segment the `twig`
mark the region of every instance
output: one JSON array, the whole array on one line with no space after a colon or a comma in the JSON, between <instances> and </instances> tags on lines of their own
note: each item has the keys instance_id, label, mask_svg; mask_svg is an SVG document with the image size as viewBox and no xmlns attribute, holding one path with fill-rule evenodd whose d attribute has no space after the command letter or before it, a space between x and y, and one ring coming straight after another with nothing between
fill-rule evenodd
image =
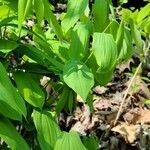
<instances>
[{"instance_id":1,"label":"twig","mask_svg":"<svg viewBox=\"0 0 150 150\"><path fill-rule=\"evenodd\" d=\"M119 110L117 114L114 122L114 127L118 121L119 118L122 112L124 102L125 102L127 96L132 85L134 80L140 69L141 68L144 61L144 57L142 61L141 59L141 61L133 76L130 82L125 94L121 103L121 106L120 104ZM149 43L146 49L145 47L144 56L145 58L149 50L150 46L150 45Z\"/></svg>"},{"instance_id":2,"label":"twig","mask_svg":"<svg viewBox=\"0 0 150 150\"><path fill-rule=\"evenodd\" d=\"M125 101L131 87L133 83L133 81L134 81L136 76L140 69L142 65L142 62L141 62L136 70L136 71L133 76L130 82L125 94L122 101L120 106L119 109L119 110L116 117L114 122L114 126L115 126L122 112L123 105Z\"/></svg>"}]
</instances>

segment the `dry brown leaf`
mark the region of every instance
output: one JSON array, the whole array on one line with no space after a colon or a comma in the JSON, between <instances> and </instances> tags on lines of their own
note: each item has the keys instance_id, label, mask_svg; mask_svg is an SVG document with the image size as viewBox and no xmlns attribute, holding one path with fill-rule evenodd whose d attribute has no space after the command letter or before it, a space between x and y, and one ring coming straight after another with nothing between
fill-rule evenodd
<instances>
[{"instance_id":1,"label":"dry brown leaf","mask_svg":"<svg viewBox=\"0 0 150 150\"><path fill-rule=\"evenodd\" d=\"M95 93L99 94L103 94L109 89L103 86L96 86L93 90Z\"/></svg>"},{"instance_id":2,"label":"dry brown leaf","mask_svg":"<svg viewBox=\"0 0 150 150\"><path fill-rule=\"evenodd\" d=\"M111 129L113 132L118 132L119 133L125 138L126 142L133 143L136 139L136 129L134 125L133 124L127 125L126 123L122 122L122 123L116 126Z\"/></svg>"},{"instance_id":3,"label":"dry brown leaf","mask_svg":"<svg viewBox=\"0 0 150 150\"><path fill-rule=\"evenodd\" d=\"M142 124L146 123L150 123L150 110L143 110L143 108L140 112L138 117L137 118L136 123L141 123Z\"/></svg>"},{"instance_id":4,"label":"dry brown leaf","mask_svg":"<svg viewBox=\"0 0 150 150\"><path fill-rule=\"evenodd\" d=\"M125 69L131 70L130 69L130 63L133 63L133 59L129 59L126 63L125 61L118 65L117 68L119 69L119 73L121 73L125 71Z\"/></svg>"}]
</instances>

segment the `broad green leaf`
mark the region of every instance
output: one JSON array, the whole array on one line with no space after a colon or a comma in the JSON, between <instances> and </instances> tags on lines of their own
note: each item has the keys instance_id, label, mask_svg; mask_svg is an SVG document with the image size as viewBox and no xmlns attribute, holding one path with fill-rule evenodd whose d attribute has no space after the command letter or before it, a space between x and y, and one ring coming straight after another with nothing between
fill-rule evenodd
<instances>
[{"instance_id":1,"label":"broad green leaf","mask_svg":"<svg viewBox=\"0 0 150 150\"><path fill-rule=\"evenodd\" d=\"M15 14L17 12L18 8L18 0L12 0L14 1L10 0L1 0L1 1L3 4L8 6L11 11L13 11L11 10L15 11Z\"/></svg>"},{"instance_id":2,"label":"broad green leaf","mask_svg":"<svg viewBox=\"0 0 150 150\"><path fill-rule=\"evenodd\" d=\"M33 120L37 131L37 135L40 146L42 150L53 150L54 148L54 144L55 146L56 141L60 135L61 133L61 132L58 126L55 121L52 117L50 113L51 112L43 111L44 112L40 111L34 110L33 115Z\"/></svg>"},{"instance_id":3,"label":"broad green leaf","mask_svg":"<svg viewBox=\"0 0 150 150\"><path fill-rule=\"evenodd\" d=\"M145 25L144 30L146 33L150 34L150 19L149 22Z\"/></svg>"},{"instance_id":4,"label":"broad green leaf","mask_svg":"<svg viewBox=\"0 0 150 150\"><path fill-rule=\"evenodd\" d=\"M45 96L45 95L40 86L40 82L39 82L32 77L31 74L26 73L22 72L18 72L14 73L14 78L17 84L17 87L19 91L23 96L24 99L30 104L36 107L42 108L43 104L44 104Z\"/></svg>"},{"instance_id":5,"label":"broad green leaf","mask_svg":"<svg viewBox=\"0 0 150 150\"><path fill-rule=\"evenodd\" d=\"M6 119L4 118L0 118L0 136L2 139L3 140L8 144L11 149L12 150L20 150L21 147L21 150L30 150L30 149L25 141L17 131L15 127Z\"/></svg>"},{"instance_id":6,"label":"broad green leaf","mask_svg":"<svg viewBox=\"0 0 150 150\"><path fill-rule=\"evenodd\" d=\"M108 71L113 69L115 67L117 58L117 47L112 35L111 34L101 33L94 33L93 37L92 48L93 52L100 70L102 71L100 72L108 72Z\"/></svg>"},{"instance_id":7,"label":"broad green leaf","mask_svg":"<svg viewBox=\"0 0 150 150\"><path fill-rule=\"evenodd\" d=\"M70 60L72 61L67 62L64 67L63 72L63 79L66 84L71 88L79 95L81 96L84 101L86 101L86 99L91 88L93 87L94 83L94 78L92 73L88 67L84 64L80 62L75 60Z\"/></svg>"},{"instance_id":8,"label":"broad green leaf","mask_svg":"<svg viewBox=\"0 0 150 150\"><path fill-rule=\"evenodd\" d=\"M118 55L119 54L121 50L123 45L124 33L124 24L122 20L119 26L119 28L117 32L116 41L118 51Z\"/></svg>"},{"instance_id":9,"label":"broad green leaf","mask_svg":"<svg viewBox=\"0 0 150 150\"><path fill-rule=\"evenodd\" d=\"M64 132L62 136L62 137L59 138L56 143L55 146L54 150L88 150L84 147L83 143L82 143L80 138L77 132L73 131L68 132L70 133Z\"/></svg>"},{"instance_id":10,"label":"broad green leaf","mask_svg":"<svg viewBox=\"0 0 150 150\"><path fill-rule=\"evenodd\" d=\"M101 86L105 86L109 81L111 81L113 74L114 70L110 70L106 72L101 72L101 68L100 70L97 70L95 74L94 72L94 76L96 80Z\"/></svg>"},{"instance_id":11,"label":"broad green leaf","mask_svg":"<svg viewBox=\"0 0 150 150\"><path fill-rule=\"evenodd\" d=\"M63 69L63 64L62 64L59 62L54 58L53 58L54 56L51 57L50 55L46 54L46 52L42 51L43 50L37 48L30 45L26 45L28 44L24 45L21 45L20 48L22 52L30 58L42 65L46 67L49 67L49 65L53 66L52 65L58 69L61 70Z\"/></svg>"},{"instance_id":12,"label":"broad green leaf","mask_svg":"<svg viewBox=\"0 0 150 150\"><path fill-rule=\"evenodd\" d=\"M99 145L99 141L98 141L97 137L93 136L88 137L86 136L84 137L83 137L82 141L85 147L89 150L97 150Z\"/></svg>"},{"instance_id":13,"label":"broad green leaf","mask_svg":"<svg viewBox=\"0 0 150 150\"><path fill-rule=\"evenodd\" d=\"M141 8L141 10L139 11L137 19L136 20L138 23L141 22L144 18L147 17L148 15L150 15L150 3L148 3L145 7ZM150 17L150 16L149 17Z\"/></svg>"},{"instance_id":14,"label":"broad green leaf","mask_svg":"<svg viewBox=\"0 0 150 150\"><path fill-rule=\"evenodd\" d=\"M122 60L122 59L126 60L130 58L132 56L133 52L132 40L130 31L127 29L125 29L124 32L123 46L119 54L119 55L118 59Z\"/></svg>"},{"instance_id":15,"label":"broad green leaf","mask_svg":"<svg viewBox=\"0 0 150 150\"><path fill-rule=\"evenodd\" d=\"M108 12L109 8L109 0L95 0L93 7L93 11L94 21L95 31L98 32L102 32L104 30L106 22L108 19L109 10Z\"/></svg>"},{"instance_id":16,"label":"broad green leaf","mask_svg":"<svg viewBox=\"0 0 150 150\"><path fill-rule=\"evenodd\" d=\"M16 120L20 120L22 119L22 115L26 116L26 109L25 104L23 100L19 94L13 86L9 79L7 75L7 73L5 69L1 63L0 64L0 92L1 90L0 95L0 113L1 113L5 116L12 119Z\"/></svg>"},{"instance_id":17,"label":"broad green leaf","mask_svg":"<svg viewBox=\"0 0 150 150\"><path fill-rule=\"evenodd\" d=\"M87 52L88 45L89 41L90 33L92 32L92 26L88 23L84 24L86 23L78 23L75 27L73 31L72 32L71 43L69 51L70 58L73 59L79 60L83 58ZM90 31L91 29L91 32Z\"/></svg>"},{"instance_id":18,"label":"broad green leaf","mask_svg":"<svg viewBox=\"0 0 150 150\"><path fill-rule=\"evenodd\" d=\"M56 106L56 112L58 113L62 112L61 111L65 106L66 105L69 93L69 87L68 86L64 86L63 89L62 93Z\"/></svg>"},{"instance_id":19,"label":"broad green leaf","mask_svg":"<svg viewBox=\"0 0 150 150\"><path fill-rule=\"evenodd\" d=\"M0 52L7 53L8 53L17 48L19 44L17 42L13 41L0 39Z\"/></svg>"},{"instance_id":20,"label":"broad green leaf","mask_svg":"<svg viewBox=\"0 0 150 150\"><path fill-rule=\"evenodd\" d=\"M54 40L48 40L47 42L51 45L53 53L57 55L57 58L58 56L60 60L61 58L61 61L65 62L69 60L68 50L70 45L68 45L70 44L62 41Z\"/></svg>"},{"instance_id":21,"label":"broad green leaf","mask_svg":"<svg viewBox=\"0 0 150 150\"><path fill-rule=\"evenodd\" d=\"M44 6L44 15L47 20L52 26L58 38L61 40L63 39L63 35L61 27L58 22L55 16L51 10L50 6L50 2L49 4L48 0L43 0Z\"/></svg>"},{"instance_id":22,"label":"broad green leaf","mask_svg":"<svg viewBox=\"0 0 150 150\"><path fill-rule=\"evenodd\" d=\"M117 31L119 27L119 23L115 20L112 20L112 21L109 28L109 32L107 33L111 33L113 36L114 40L116 40L117 35Z\"/></svg>"},{"instance_id":23,"label":"broad green leaf","mask_svg":"<svg viewBox=\"0 0 150 150\"><path fill-rule=\"evenodd\" d=\"M128 9L122 9L121 14L122 12L122 19L121 17L122 21L124 21L128 22L130 19L132 15L132 11Z\"/></svg>"},{"instance_id":24,"label":"broad green leaf","mask_svg":"<svg viewBox=\"0 0 150 150\"><path fill-rule=\"evenodd\" d=\"M136 25L133 20L130 20L130 24L131 30L132 38L134 41L139 50L141 51L143 46L141 35L140 31L138 30Z\"/></svg>"},{"instance_id":25,"label":"broad green leaf","mask_svg":"<svg viewBox=\"0 0 150 150\"><path fill-rule=\"evenodd\" d=\"M43 0L34 0L34 7L36 15L37 20L40 26L41 23L44 18L44 7Z\"/></svg>"},{"instance_id":26,"label":"broad green leaf","mask_svg":"<svg viewBox=\"0 0 150 150\"><path fill-rule=\"evenodd\" d=\"M72 27L73 27L76 22L77 22L81 15L83 15L85 10L86 10L86 8L88 4L88 0L69 0L68 3L67 8L67 12L63 20L62 21L62 26L64 30L64 31L66 34L68 30Z\"/></svg>"},{"instance_id":27,"label":"broad green leaf","mask_svg":"<svg viewBox=\"0 0 150 150\"><path fill-rule=\"evenodd\" d=\"M1 5L0 8L0 19L6 18L13 15L15 13L11 10L10 9L7 5Z\"/></svg>"},{"instance_id":28,"label":"broad green leaf","mask_svg":"<svg viewBox=\"0 0 150 150\"><path fill-rule=\"evenodd\" d=\"M25 19L25 17L29 14L32 4L32 0L18 0L18 28L20 32L21 30L22 24Z\"/></svg>"}]
</instances>

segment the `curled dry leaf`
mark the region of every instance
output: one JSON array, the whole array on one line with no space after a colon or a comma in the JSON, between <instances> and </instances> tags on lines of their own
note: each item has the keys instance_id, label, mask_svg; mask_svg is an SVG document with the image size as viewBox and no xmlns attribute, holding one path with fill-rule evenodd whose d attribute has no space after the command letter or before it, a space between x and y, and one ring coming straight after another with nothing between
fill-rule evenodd
<instances>
[{"instance_id":1,"label":"curled dry leaf","mask_svg":"<svg viewBox=\"0 0 150 150\"><path fill-rule=\"evenodd\" d=\"M122 123L116 126L111 129L114 133L115 132L119 133L125 138L126 142L133 143L136 139L136 130L135 126L131 124L129 125L125 124L127 123L122 122Z\"/></svg>"}]
</instances>

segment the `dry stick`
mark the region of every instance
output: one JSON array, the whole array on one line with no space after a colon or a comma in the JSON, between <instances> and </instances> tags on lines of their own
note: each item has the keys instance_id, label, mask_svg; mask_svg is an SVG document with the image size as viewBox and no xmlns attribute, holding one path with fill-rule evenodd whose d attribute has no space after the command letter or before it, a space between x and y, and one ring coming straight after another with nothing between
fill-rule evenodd
<instances>
[{"instance_id":1,"label":"dry stick","mask_svg":"<svg viewBox=\"0 0 150 150\"><path fill-rule=\"evenodd\" d=\"M133 76L131 81L130 82L128 87L124 96L121 104L119 108L119 110L116 117L114 122L114 126L115 126L122 112L123 105L125 101L131 87L136 76L140 69L142 65L142 62L141 62L136 70L136 71Z\"/></svg>"}]
</instances>

